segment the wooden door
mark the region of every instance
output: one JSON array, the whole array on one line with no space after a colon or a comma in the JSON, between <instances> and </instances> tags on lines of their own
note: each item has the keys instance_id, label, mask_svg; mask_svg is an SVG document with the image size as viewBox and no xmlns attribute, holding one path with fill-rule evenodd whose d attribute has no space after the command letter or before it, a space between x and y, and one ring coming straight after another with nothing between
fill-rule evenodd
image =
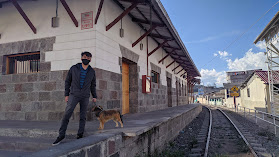
<instances>
[{"instance_id":1,"label":"wooden door","mask_svg":"<svg viewBox=\"0 0 279 157\"><path fill-rule=\"evenodd\" d=\"M130 113L129 112L129 66L128 64L123 62L122 65L122 114Z\"/></svg>"},{"instance_id":2,"label":"wooden door","mask_svg":"<svg viewBox=\"0 0 279 157\"><path fill-rule=\"evenodd\" d=\"M168 78L167 76L167 88L168 102L168 107L172 107L172 91L171 78Z\"/></svg>"}]
</instances>

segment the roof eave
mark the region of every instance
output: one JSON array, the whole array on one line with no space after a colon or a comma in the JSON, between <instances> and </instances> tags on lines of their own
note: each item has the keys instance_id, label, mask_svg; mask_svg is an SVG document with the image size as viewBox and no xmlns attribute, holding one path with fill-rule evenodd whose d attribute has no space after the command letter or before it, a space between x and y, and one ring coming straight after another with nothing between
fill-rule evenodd
<instances>
[{"instance_id":1,"label":"roof eave","mask_svg":"<svg viewBox=\"0 0 279 157\"><path fill-rule=\"evenodd\" d=\"M190 59L191 63L193 66L197 74L197 76L201 76L200 72L199 71L193 61L188 52L179 35L177 31L171 21L167 13L160 0L153 0L151 1L154 7L159 9L163 15L162 20L164 20L166 25L168 25L168 27L172 29L170 29L171 32L178 42L183 49L186 56Z\"/></svg>"},{"instance_id":2,"label":"roof eave","mask_svg":"<svg viewBox=\"0 0 279 157\"><path fill-rule=\"evenodd\" d=\"M265 36L272 27L272 25L274 25L279 19L279 10L274 17L272 19L267 25L261 33L256 39L254 42L254 44L256 44L260 41L263 41L265 37Z\"/></svg>"}]
</instances>

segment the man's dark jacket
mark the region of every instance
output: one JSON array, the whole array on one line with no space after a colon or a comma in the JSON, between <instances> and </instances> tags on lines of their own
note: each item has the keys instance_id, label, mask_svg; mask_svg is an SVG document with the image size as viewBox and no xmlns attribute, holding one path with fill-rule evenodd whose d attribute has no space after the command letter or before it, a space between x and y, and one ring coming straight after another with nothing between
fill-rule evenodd
<instances>
[{"instance_id":1,"label":"man's dark jacket","mask_svg":"<svg viewBox=\"0 0 279 157\"><path fill-rule=\"evenodd\" d=\"M80 86L80 76L81 68L80 70L81 63L79 63L77 64L72 66L69 71L67 77L65 81L65 96L69 96L69 94L71 94L75 96L85 98L89 98L90 96L90 91L93 97L93 98L97 98L96 91L96 78L94 69L89 65L87 71L88 69L83 87L82 89Z\"/></svg>"}]
</instances>

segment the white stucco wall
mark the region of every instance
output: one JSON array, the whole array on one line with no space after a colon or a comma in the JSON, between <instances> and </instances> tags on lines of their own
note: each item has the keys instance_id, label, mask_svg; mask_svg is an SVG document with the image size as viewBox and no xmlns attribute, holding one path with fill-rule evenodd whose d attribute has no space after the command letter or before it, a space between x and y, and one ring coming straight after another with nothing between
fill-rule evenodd
<instances>
[{"instance_id":1,"label":"white stucco wall","mask_svg":"<svg viewBox=\"0 0 279 157\"><path fill-rule=\"evenodd\" d=\"M242 105L245 107L253 109L256 108L260 108L265 109L266 107L267 96L268 96L266 92L267 84L266 86L262 80L256 75L254 75L249 81L247 84L247 86L245 88L241 89L241 97ZM249 88L250 92L250 97L248 97L247 92L247 88Z\"/></svg>"},{"instance_id":2,"label":"white stucco wall","mask_svg":"<svg viewBox=\"0 0 279 157\"><path fill-rule=\"evenodd\" d=\"M123 10L110 0L105 2L101 13L97 25L94 24L92 29L81 30L81 13L93 11L93 20L94 22L99 3L99 0L85 0L79 1L77 0L67 1L68 4L79 23L79 28L75 27L72 21L64 8L60 2L59 3L58 17L60 18L60 23L58 28L51 28L51 18L55 16L55 10L56 0L40 0L36 1L18 2L21 6L34 25L37 29L37 34L34 34L27 24L11 3L5 5L0 10L0 32L2 36L0 43L4 43L27 40L56 36L56 41L52 52L46 52L45 60L51 62L51 71L63 70L67 70L74 64L80 62L80 53L83 51L90 51L93 55L91 66L120 74L119 57L122 57L119 45L120 44L134 52L140 56L138 63L140 70L139 77L147 74L146 47L146 39L143 38L144 50L140 51L139 44L132 48L132 43L140 37L140 32L141 28L135 23L132 22L129 16L125 16L123 19L123 28L125 32L124 38L120 38L119 35L120 21L108 31L105 30L106 25L113 21L117 16L121 14ZM160 77L163 85L166 86L166 71L170 72L173 76L172 81L172 87L175 88L175 77L180 77L181 73L175 76L172 70L178 63L174 64L167 69L166 66L174 60L169 57L162 63L159 66L158 61L167 54L161 49L158 49L154 54L149 57L149 75L151 70L150 61L161 68L161 73ZM149 52L158 46L156 42L149 38ZM175 71L177 72L182 69L179 68ZM183 85L185 85L187 81L183 81ZM23 52L14 52L18 54Z\"/></svg>"}]
</instances>

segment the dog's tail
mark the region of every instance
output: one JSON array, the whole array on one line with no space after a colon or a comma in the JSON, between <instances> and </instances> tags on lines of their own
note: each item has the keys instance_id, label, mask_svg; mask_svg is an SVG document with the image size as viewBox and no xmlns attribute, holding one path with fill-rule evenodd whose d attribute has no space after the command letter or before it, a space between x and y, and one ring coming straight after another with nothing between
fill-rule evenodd
<instances>
[{"instance_id":1,"label":"dog's tail","mask_svg":"<svg viewBox=\"0 0 279 157\"><path fill-rule=\"evenodd\" d=\"M122 120L123 115L121 115L120 111L118 111L119 113L122 124L123 124L123 118Z\"/></svg>"}]
</instances>

